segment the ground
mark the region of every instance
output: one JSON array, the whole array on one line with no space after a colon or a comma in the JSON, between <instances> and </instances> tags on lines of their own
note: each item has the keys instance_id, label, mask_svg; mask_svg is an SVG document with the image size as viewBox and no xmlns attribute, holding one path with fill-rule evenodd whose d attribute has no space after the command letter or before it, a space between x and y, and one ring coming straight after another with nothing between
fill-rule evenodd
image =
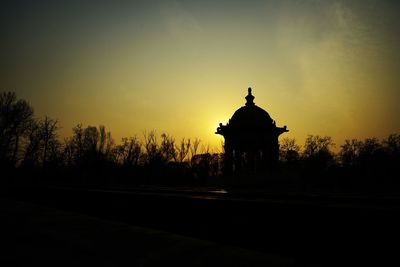
<instances>
[{"instance_id":1,"label":"ground","mask_svg":"<svg viewBox=\"0 0 400 267\"><path fill-rule=\"evenodd\" d=\"M196 239L108 220L101 219L80 214L18 201L1 199L0 210L2 250L0 260L0 266L35 266L39 265L72 266L87 264L105 266L246 266L294 266L293 261L272 255Z\"/></svg>"}]
</instances>

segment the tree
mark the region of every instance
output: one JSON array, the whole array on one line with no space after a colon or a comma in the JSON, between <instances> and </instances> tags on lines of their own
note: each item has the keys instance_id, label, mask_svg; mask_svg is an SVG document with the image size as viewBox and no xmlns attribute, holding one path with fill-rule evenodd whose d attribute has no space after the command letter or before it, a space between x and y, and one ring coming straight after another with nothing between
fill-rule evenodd
<instances>
[{"instance_id":1,"label":"tree","mask_svg":"<svg viewBox=\"0 0 400 267\"><path fill-rule=\"evenodd\" d=\"M390 134L387 138L383 140L383 144L385 149L390 156L394 156L398 157L400 154L400 134Z\"/></svg>"},{"instance_id":2,"label":"tree","mask_svg":"<svg viewBox=\"0 0 400 267\"><path fill-rule=\"evenodd\" d=\"M198 149L201 142L201 140L197 138L195 138L191 146L190 147L190 164L192 167L192 163L193 157L197 155Z\"/></svg>"},{"instance_id":3,"label":"tree","mask_svg":"<svg viewBox=\"0 0 400 267\"><path fill-rule=\"evenodd\" d=\"M60 152L61 144L58 138L57 129L58 131L58 122L46 116L43 120L32 120L28 128L27 132L25 150L23 161L23 166L32 166L39 165L46 166L47 163L52 162L59 161L61 154Z\"/></svg>"},{"instance_id":4,"label":"tree","mask_svg":"<svg viewBox=\"0 0 400 267\"><path fill-rule=\"evenodd\" d=\"M64 154L68 163L77 166L93 166L97 165L102 166L102 163L107 163L115 161L114 152L115 152L114 143L110 132L106 132L104 126L100 126L98 130L96 126L89 126L84 129L80 123L77 126L73 128L73 136L70 138L65 140Z\"/></svg>"},{"instance_id":5,"label":"tree","mask_svg":"<svg viewBox=\"0 0 400 267\"><path fill-rule=\"evenodd\" d=\"M384 150L382 145L377 138L366 138L361 144L359 153L359 157L360 163L364 166L368 167L367 166L371 167L375 165L380 165L382 162L383 158Z\"/></svg>"},{"instance_id":6,"label":"tree","mask_svg":"<svg viewBox=\"0 0 400 267\"><path fill-rule=\"evenodd\" d=\"M30 167L38 165L38 161L41 148L41 137L40 128L38 122L34 119L30 124L28 128L27 135L26 139L25 152L22 163L22 165L26 167L28 166Z\"/></svg>"},{"instance_id":7,"label":"tree","mask_svg":"<svg viewBox=\"0 0 400 267\"><path fill-rule=\"evenodd\" d=\"M185 159L189 153L189 152L191 149L191 143L189 138L186 142L185 138L182 138L182 139L179 146L175 149L178 151L178 162L182 163Z\"/></svg>"},{"instance_id":8,"label":"tree","mask_svg":"<svg viewBox=\"0 0 400 267\"><path fill-rule=\"evenodd\" d=\"M313 162L317 166L326 166L333 163L334 159L333 153L330 149L335 145L331 137L327 136L322 137L318 135L308 135L305 142L303 156L306 159Z\"/></svg>"},{"instance_id":9,"label":"tree","mask_svg":"<svg viewBox=\"0 0 400 267\"><path fill-rule=\"evenodd\" d=\"M144 137L144 143L145 155L146 163L150 165L154 165L156 164L158 165L162 163L162 157L157 140L156 132L153 129L152 131L143 133Z\"/></svg>"},{"instance_id":10,"label":"tree","mask_svg":"<svg viewBox=\"0 0 400 267\"><path fill-rule=\"evenodd\" d=\"M20 151L20 146L21 140L27 134L33 118L33 109L26 100L17 100L16 94L13 92L4 92L0 94L0 164L5 164L15 166L18 161L18 154Z\"/></svg>"},{"instance_id":11,"label":"tree","mask_svg":"<svg viewBox=\"0 0 400 267\"><path fill-rule=\"evenodd\" d=\"M97 144L97 153L100 160L105 161L112 162L116 161L115 148L115 143L110 131L107 132L105 126L101 125L100 125L98 130L98 136L99 136Z\"/></svg>"},{"instance_id":12,"label":"tree","mask_svg":"<svg viewBox=\"0 0 400 267\"><path fill-rule=\"evenodd\" d=\"M299 159L300 155L300 147L296 142L295 138L283 138L280 144L280 156L283 161L290 162L294 161Z\"/></svg>"},{"instance_id":13,"label":"tree","mask_svg":"<svg viewBox=\"0 0 400 267\"><path fill-rule=\"evenodd\" d=\"M341 162L344 166L353 166L358 164L359 157L360 155L360 151L362 146L362 142L361 142L356 139L348 140L346 139L344 144L342 146L341 144L341 149L339 153L339 155Z\"/></svg>"},{"instance_id":14,"label":"tree","mask_svg":"<svg viewBox=\"0 0 400 267\"><path fill-rule=\"evenodd\" d=\"M58 155L58 151L60 147L60 143L58 140L57 129L58 131L58 124L57 120L53 120L46 116L44 120L40 121L39 126L43 142L42 165L45 166L51 158L52 162Z\"/></svg>"},{"instance_id":15,"label":"tree","mask_svg":"<svg viewBox=\"0 0 400 267\"><path fill-rule=\"evenodd\" d=\"M175 142L174 138L170 136L167 134L163 133L161 136L161 140L160 151L161 155L162 163L167 163L173 160L174 161L176 162L177 160L177 156L178 154L176 150Z\"/></svg>"},{"instance_id":16,"label":"tree","mask_svg":"<svg viewBox=\"0 0 400 267\"><path fill-rule=\"evenodd\" d=\"M138 166L140 157L141 157L141 144L136 137L131 137L129 138L122 138L122 140L121 144L116 147L117 161L123 165L124 166Z\"/></svg>"},{"instance_id":17,"label":"tree","mask_svg":"<svg viewBox=\"0 0 400 267\"><path fill-rule=\"evenodd\" d=\"M216 153L212 153L206 152L208 153L203 153L193 156L192 161L192 169L196 176L200 178L206 178L212 176L217 176L220 174L221 168L220 164L222 160L221 155L221 154Z\"/></svg>"}]
</instances>

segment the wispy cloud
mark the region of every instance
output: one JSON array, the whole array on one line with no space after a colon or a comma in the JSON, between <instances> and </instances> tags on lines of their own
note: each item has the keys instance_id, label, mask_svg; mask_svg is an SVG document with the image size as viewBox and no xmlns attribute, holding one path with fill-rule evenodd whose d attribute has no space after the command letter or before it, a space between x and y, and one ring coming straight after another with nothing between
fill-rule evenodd
<instances>
[{"instance_id":1,"label":"wispy cloud","mask_svg":"<svg viewBox=\"0 0 400 267\"><path fill-rule=\"evenodd\" d=\"M160 4L160 10L164 23L169 34L170 34L179 41L183 42L193 37L202 32L202 29L195 17L181 4L177 1L162 1Z\"/></svg>"}]
</instances>

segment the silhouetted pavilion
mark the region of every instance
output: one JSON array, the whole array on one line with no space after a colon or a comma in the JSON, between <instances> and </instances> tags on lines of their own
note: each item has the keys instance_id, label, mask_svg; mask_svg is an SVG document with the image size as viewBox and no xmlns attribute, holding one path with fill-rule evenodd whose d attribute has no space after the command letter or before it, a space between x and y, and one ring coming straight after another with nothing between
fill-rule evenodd
<instances>
[{"instance_id":1,"label":"silhouetted pavilion","mask_svg":"<svg viewBox=\"0 0 400 267\"><path fill-rule=\"evenodd\" d=\"M216 133L224 136L225 142L224 147L225 151L224 164L224 171L226 175L234 174L258 172L264 170L273 165L278 161L279 155L279 150L278 137L283 133L288 131L286 126L282 127L277 127L274 121L265 110L255 105L252 93L251 88L248 88L248 94L245 98L247 103L235 112L232 117L226 125L220 123Z\"/></svg>"}]
</instances>

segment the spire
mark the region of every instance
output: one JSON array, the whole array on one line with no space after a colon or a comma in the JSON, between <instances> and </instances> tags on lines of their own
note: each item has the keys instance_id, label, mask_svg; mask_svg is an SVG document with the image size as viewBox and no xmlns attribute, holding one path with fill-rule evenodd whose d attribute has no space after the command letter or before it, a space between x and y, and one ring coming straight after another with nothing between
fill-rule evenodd
<instances>
[{"instance_id":1,"label":"spire","mask_svg":"<svg viewBox=\"0 0 400 267\"><path fill-rule=\"evenodd\" d=\"M252 90L249 86L248 90L248 94L245 98L247 102L246 101L246 106L251 106L256 104L253 101L255 97L252 94Z\"/></svg>"}]
</instances>

